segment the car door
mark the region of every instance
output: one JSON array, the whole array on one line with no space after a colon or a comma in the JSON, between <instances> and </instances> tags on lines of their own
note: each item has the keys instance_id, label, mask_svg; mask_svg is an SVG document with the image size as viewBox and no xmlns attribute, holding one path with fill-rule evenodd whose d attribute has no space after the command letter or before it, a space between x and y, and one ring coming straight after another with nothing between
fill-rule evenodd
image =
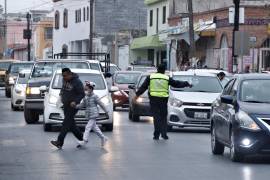
<instances>
[{"instance_id":1,"label":"car door","mask_svg":"<svg viewBox=\"0 0 270 180\"><path fill-rule=\"evenodd\" d=\"M217 115L216 120L216 131L218 138L224 141L226 141L226 137L227 131L226 129L227 125L227 121L228 115L226 111L228 107L227 108L227 104L221 102L221 99L219 99L218 106L216 108ZM228 82L221 96L224 96L229 95L235 81L233 78L232 80Z\"/></svg>"},{"instance_id":2,"label":"car door","mask_svg":"<svg viewBox=\"0 0 270 180\"><path fill-rule=\"evenodd\" d=\"M235 115L235 106L231 104L227 104L225 105L224 116L225 116L224 123L225 128L224 129L224 133L225 141L229 143L230 141L230 129L232 122L233 119ZM236 80L234 80L233 87L229 90L228 94L233 97L234 100L236 100L238 84L238 81Z\"/></svg>"}]
</instances>

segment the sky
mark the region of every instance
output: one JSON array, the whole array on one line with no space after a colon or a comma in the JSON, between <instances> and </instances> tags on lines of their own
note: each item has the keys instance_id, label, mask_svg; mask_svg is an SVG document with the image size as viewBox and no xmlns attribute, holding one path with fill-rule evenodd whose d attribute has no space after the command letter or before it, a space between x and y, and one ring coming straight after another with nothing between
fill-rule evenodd
<instances>
[{"instance_id":1,"label":"sky","mask_svg":"<svg viewBox=\"0 0 270 180\"><path fill-rule=\"evenodd\" d=\"M9 13L12 12L26 12L30 9L50 9L50 8L52 4L52 0L7 0L7 10ZM0 0L0 3L3 7L4 5L4 0Z\"/></svg>"}]
</instances>

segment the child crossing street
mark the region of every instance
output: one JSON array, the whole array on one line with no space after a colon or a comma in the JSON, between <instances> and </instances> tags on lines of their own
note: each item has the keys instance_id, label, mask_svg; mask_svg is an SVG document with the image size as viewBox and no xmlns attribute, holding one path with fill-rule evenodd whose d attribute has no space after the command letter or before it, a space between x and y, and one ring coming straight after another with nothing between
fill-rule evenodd
<instances>
[{"instance_id":1,"label":"child crossing street","mask_svg":"<svg viewBox=\"0 0 270 180\"><path fill-rule=\"evenodd\" d=\"M95 83L87 81L85 85L85 94L86 94L81 103L77 105L74 103L71 105L77 109L80 109L85 108L86 113L86 117L88 120L83 137L83 141L78 141L79 145L77 146L78 148L86 145L88 141L90 131L93 130L98 136L101 140L101 145L103 148L108 139L102 132L96 123L96 119L99 115L99 112L98 105L104 110L107 116L108 116L108 111L104 104L100 101L99 97L94 93Z\"/></svg>"}]
</instances>

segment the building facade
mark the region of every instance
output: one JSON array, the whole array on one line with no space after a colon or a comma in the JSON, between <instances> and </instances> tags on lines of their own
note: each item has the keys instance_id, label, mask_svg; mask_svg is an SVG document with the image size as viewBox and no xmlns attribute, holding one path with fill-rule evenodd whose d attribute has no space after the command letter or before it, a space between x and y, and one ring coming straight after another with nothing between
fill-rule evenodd
<instances>
[{"instance_id":1,"label":"building facade","mask_svg":"<svg viewBox=\"0 0 270 180\"><path fill-rule=\"evenodd\" d=\"M202 5L200 8L195 10L194 17L194 29L198 37L196 40L196 60L191 64L198 67L206 66L211 68L215 68L227 70L231 72L241 72L246 66L250 66L253 71L257 71L266 69L270 66L268 62L269 56L269 33L267 29L270 23L270 12L269 1L263 1L249 2L245 1L241 2L240 15L240 31L247 32L249 37L249 47L250 51L245 55L238 58L236 62L233 62L232 57L232 42L233 20L234 16L233 12L234 8L230 4L226 4L222 8L223 4L216 1L210 10L205 9ZM170 38L176 49L171 55L171 60L176 61L179 68L184 65L188 61L189 45L186 38L189 27L184 22L185 18L179 12L176 14L172 14L169 20L170 27L178 29L177 33L171 33Z\"/></svg>"},{"instance_id":2,"label":"building facade","mask_svg":"<svg viewBox=\"0 0 270 180\"><path fill-rule=\"evenodd\" d=\"M99 0L94 2L94 29L93 52L110 52L115 40L115 34L120 30L139 29L146 26L146 10L144 7L143 0L134 1L132 0ZM54 2L54 12L55 16L54 33L53 45L55 54L63 52L73 52L82 53L89 52L90 15L89 1L85 0L79 1L65 0L55 1Z\"/></svg>"},{"instance_id":3,"label":"building facade","mask_svg":"<svg viewBox=\"0 0 270 180\"><path fill-rule=\"evenodd\" d=\"M52 17L44 17L46 18L41 18L39 22L37 22L37 23L33 30L33 38L34 54L34 58L37 59L45 59L52 58L53 54L52 48L53 32L53 28L54 18Z\"/></svg>"},{"instance_id":4,"label":"building facade","mask_svg":"<svg viewBox=\"0 0 270 180\"><path fill-rule=\"evenodd\" d=\"M161 63L167 63L167 49L166 36L166 32L168 28L169 6L169 1L165 0L146 0L144 1L147 6L147 36L134 39L130 47L131 51L130 56L131 61L135 63L142 64L146 63L147 64L157 65Z\"/></svg>"}]
</instances>

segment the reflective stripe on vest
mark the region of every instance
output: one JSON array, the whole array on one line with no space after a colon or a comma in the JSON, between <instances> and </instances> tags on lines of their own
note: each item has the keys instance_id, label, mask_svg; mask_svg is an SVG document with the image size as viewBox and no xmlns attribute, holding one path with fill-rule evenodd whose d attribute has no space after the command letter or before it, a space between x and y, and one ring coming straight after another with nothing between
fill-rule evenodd
<instances>
[{"instance_id":1,"label":"reflective stripe on vest","mask_svg":"<svg viewBox=\"0 0 270 180\"><path fill-rule=\"evenodd\" d=\"M162 74L158 73L157 73L150 75L150 95L154 97L169 97L169 76Z\"/></svg>"}]
</instances>

